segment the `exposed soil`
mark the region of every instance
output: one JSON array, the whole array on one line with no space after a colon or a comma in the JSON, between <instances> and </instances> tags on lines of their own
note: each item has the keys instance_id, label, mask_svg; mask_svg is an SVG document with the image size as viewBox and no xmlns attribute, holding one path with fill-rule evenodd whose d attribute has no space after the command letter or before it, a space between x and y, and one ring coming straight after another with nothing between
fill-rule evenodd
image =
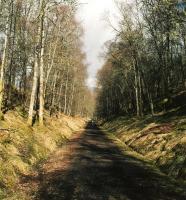
<instances>
[{"instance_id":1,"label":"exposed soil","mask_svg":"<svg viewBox=\"0 0 186 200\"><path fill-rule=\"evenodd\" d=\"M91 127L88 125L85 131L80 132L73 137L65 146L57 151L43 166L40 173L32 177L26 177L23 181L22 185L26 188L35 186L35 195L34 199L43 200L186 200L186 194L183 188L179 184L160 172L158 169L146 162L136 157L131 156L120 147L112 140L108 138L106 133L104 133L96 127Z\"/></svg>"}]
</instances>

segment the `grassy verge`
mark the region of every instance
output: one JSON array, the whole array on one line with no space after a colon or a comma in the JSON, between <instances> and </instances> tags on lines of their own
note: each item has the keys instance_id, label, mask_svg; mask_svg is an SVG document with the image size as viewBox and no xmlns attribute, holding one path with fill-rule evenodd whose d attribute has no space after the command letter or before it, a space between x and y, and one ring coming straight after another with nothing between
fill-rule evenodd
<instances>
[{"instance_id":1,"label":"grassy verge","mask_svg":"<svg viewBox=\"0 0 186 200\"><path fill-rule=\"evenodd\" d=\"M147 116L141 119L135 118L120 117L105 123L102 128L106 130L112 134L116 137L125 145L142 156L146 159L150 161L157 166L164 172L169 175L175 178L186 180L186 115L178 115L177 110L173 110L165 114L160 114L153 117L151 116Z\"/></svg>"},{"instance_id":2,"label":"grassy verge","mask_svg":"<svg viewBox=\"0 0 186 200\"><path fill-rule=\"evenodd\" d=\"M15 200L19 200L24 199L28 200L28 196L21 191L18 187L19 183L21 177L30 174L34 168L37 168L38 164L45 160L49 155L52 152L58 147L64 144L73 133L83 127L85 123L84 119L78 118L73 118L61 115L57 118L50 118L47 114L45 117L45 126L41 128L37 127L38 126L30 127L28 126L24 117L17 111L10 111L5 116L5 120L0 122L0 199Z\"/></svg>"}]
</instances>

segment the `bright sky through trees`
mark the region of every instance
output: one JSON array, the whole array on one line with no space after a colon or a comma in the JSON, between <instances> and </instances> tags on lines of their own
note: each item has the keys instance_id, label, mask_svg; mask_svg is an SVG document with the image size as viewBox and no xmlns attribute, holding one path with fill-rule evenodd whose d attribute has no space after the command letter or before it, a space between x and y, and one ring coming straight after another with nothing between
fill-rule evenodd
<instances>
[{"instance_id":1,"label":"bright sky through trees","mask_svg":"<svg viewBox=\"0 0 186 200\"><path fill-rule=\"evenodd\" d=\"M116 9L116 8L114 0L79 0L80 4L79 10L77 16L80 21L82 21L85 33L84 36L83 40L84 44L84 51L86 52L87 56L87 61L89 65L88 72L89 73L88 84L89 87L94 87L96 84L96 74L98 69L102 67L103 62L101 58L99 58L100 52L103 52L103 46L105 42L113 38L115 34L106 19L108 17L110 18L113 24L115 24L117 20L116 15L115 17Z\"/></svg>"}]
</instances>

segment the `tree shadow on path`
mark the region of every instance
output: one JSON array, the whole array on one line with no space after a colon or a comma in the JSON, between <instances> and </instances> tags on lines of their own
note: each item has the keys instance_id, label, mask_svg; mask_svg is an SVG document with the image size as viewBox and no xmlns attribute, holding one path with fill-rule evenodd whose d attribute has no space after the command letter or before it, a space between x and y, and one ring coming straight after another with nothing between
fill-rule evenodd
<instances>
[{"instance_id":1,"label":"tree shadow on path","mask_svg":"<svg viewBox=\"0 0 186 200\"><path fill-rule=\"evenodd\" d=\"M166 176L162 174L147 163L129 155L123 151L96 126L92 127L89 123L83 133L80 133L70 140L66 147L61 149L55 154L51 158L43 167L42 178L40 185L40 188L37 199L44 200L186 200L186 196L180 187L179 187Z\"/></svg>"}]
</instances>

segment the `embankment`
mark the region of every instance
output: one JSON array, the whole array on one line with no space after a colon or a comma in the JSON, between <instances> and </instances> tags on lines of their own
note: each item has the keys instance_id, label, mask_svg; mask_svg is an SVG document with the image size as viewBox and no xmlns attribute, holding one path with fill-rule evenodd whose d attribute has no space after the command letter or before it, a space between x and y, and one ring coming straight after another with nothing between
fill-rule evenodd
<instances>
[{"instance_id":1,"label":"embankment","mask_svg":"<svg viewBox=\"0 0 186 200\"><path fill-rule=\"evenodd\" d=\"M148 116L142 119L121 117L117 118L105 123L102 127L104 129L111 133L133 150L142 155L145 159L149 160L159 167L162 171L171 176L178 179L186 180L186 115L179 115L173 111L162 115L153 116Z\"/></svg>"},{"instance_id":2,"label":"embankment","mask_svg":"<svg viewBox=\"0 0 186 200\"><path fill-rule=\"evenodd\" d=\"M28 199L25 194L21 191L18 184L22 176L28 175L43 161L57 148L64 144L68 139L74 132L79 130L84 127L85 123L84 119L78 117L74 118L61 115L57 117L50 118L48 114L45 117L45 126L40 129L37 125L33 127L29 127L26 122L26 118L18 111L10 111L5 116L5 120L0 122L0 199L15 200Z\"/></svg>"}]
</instances>

